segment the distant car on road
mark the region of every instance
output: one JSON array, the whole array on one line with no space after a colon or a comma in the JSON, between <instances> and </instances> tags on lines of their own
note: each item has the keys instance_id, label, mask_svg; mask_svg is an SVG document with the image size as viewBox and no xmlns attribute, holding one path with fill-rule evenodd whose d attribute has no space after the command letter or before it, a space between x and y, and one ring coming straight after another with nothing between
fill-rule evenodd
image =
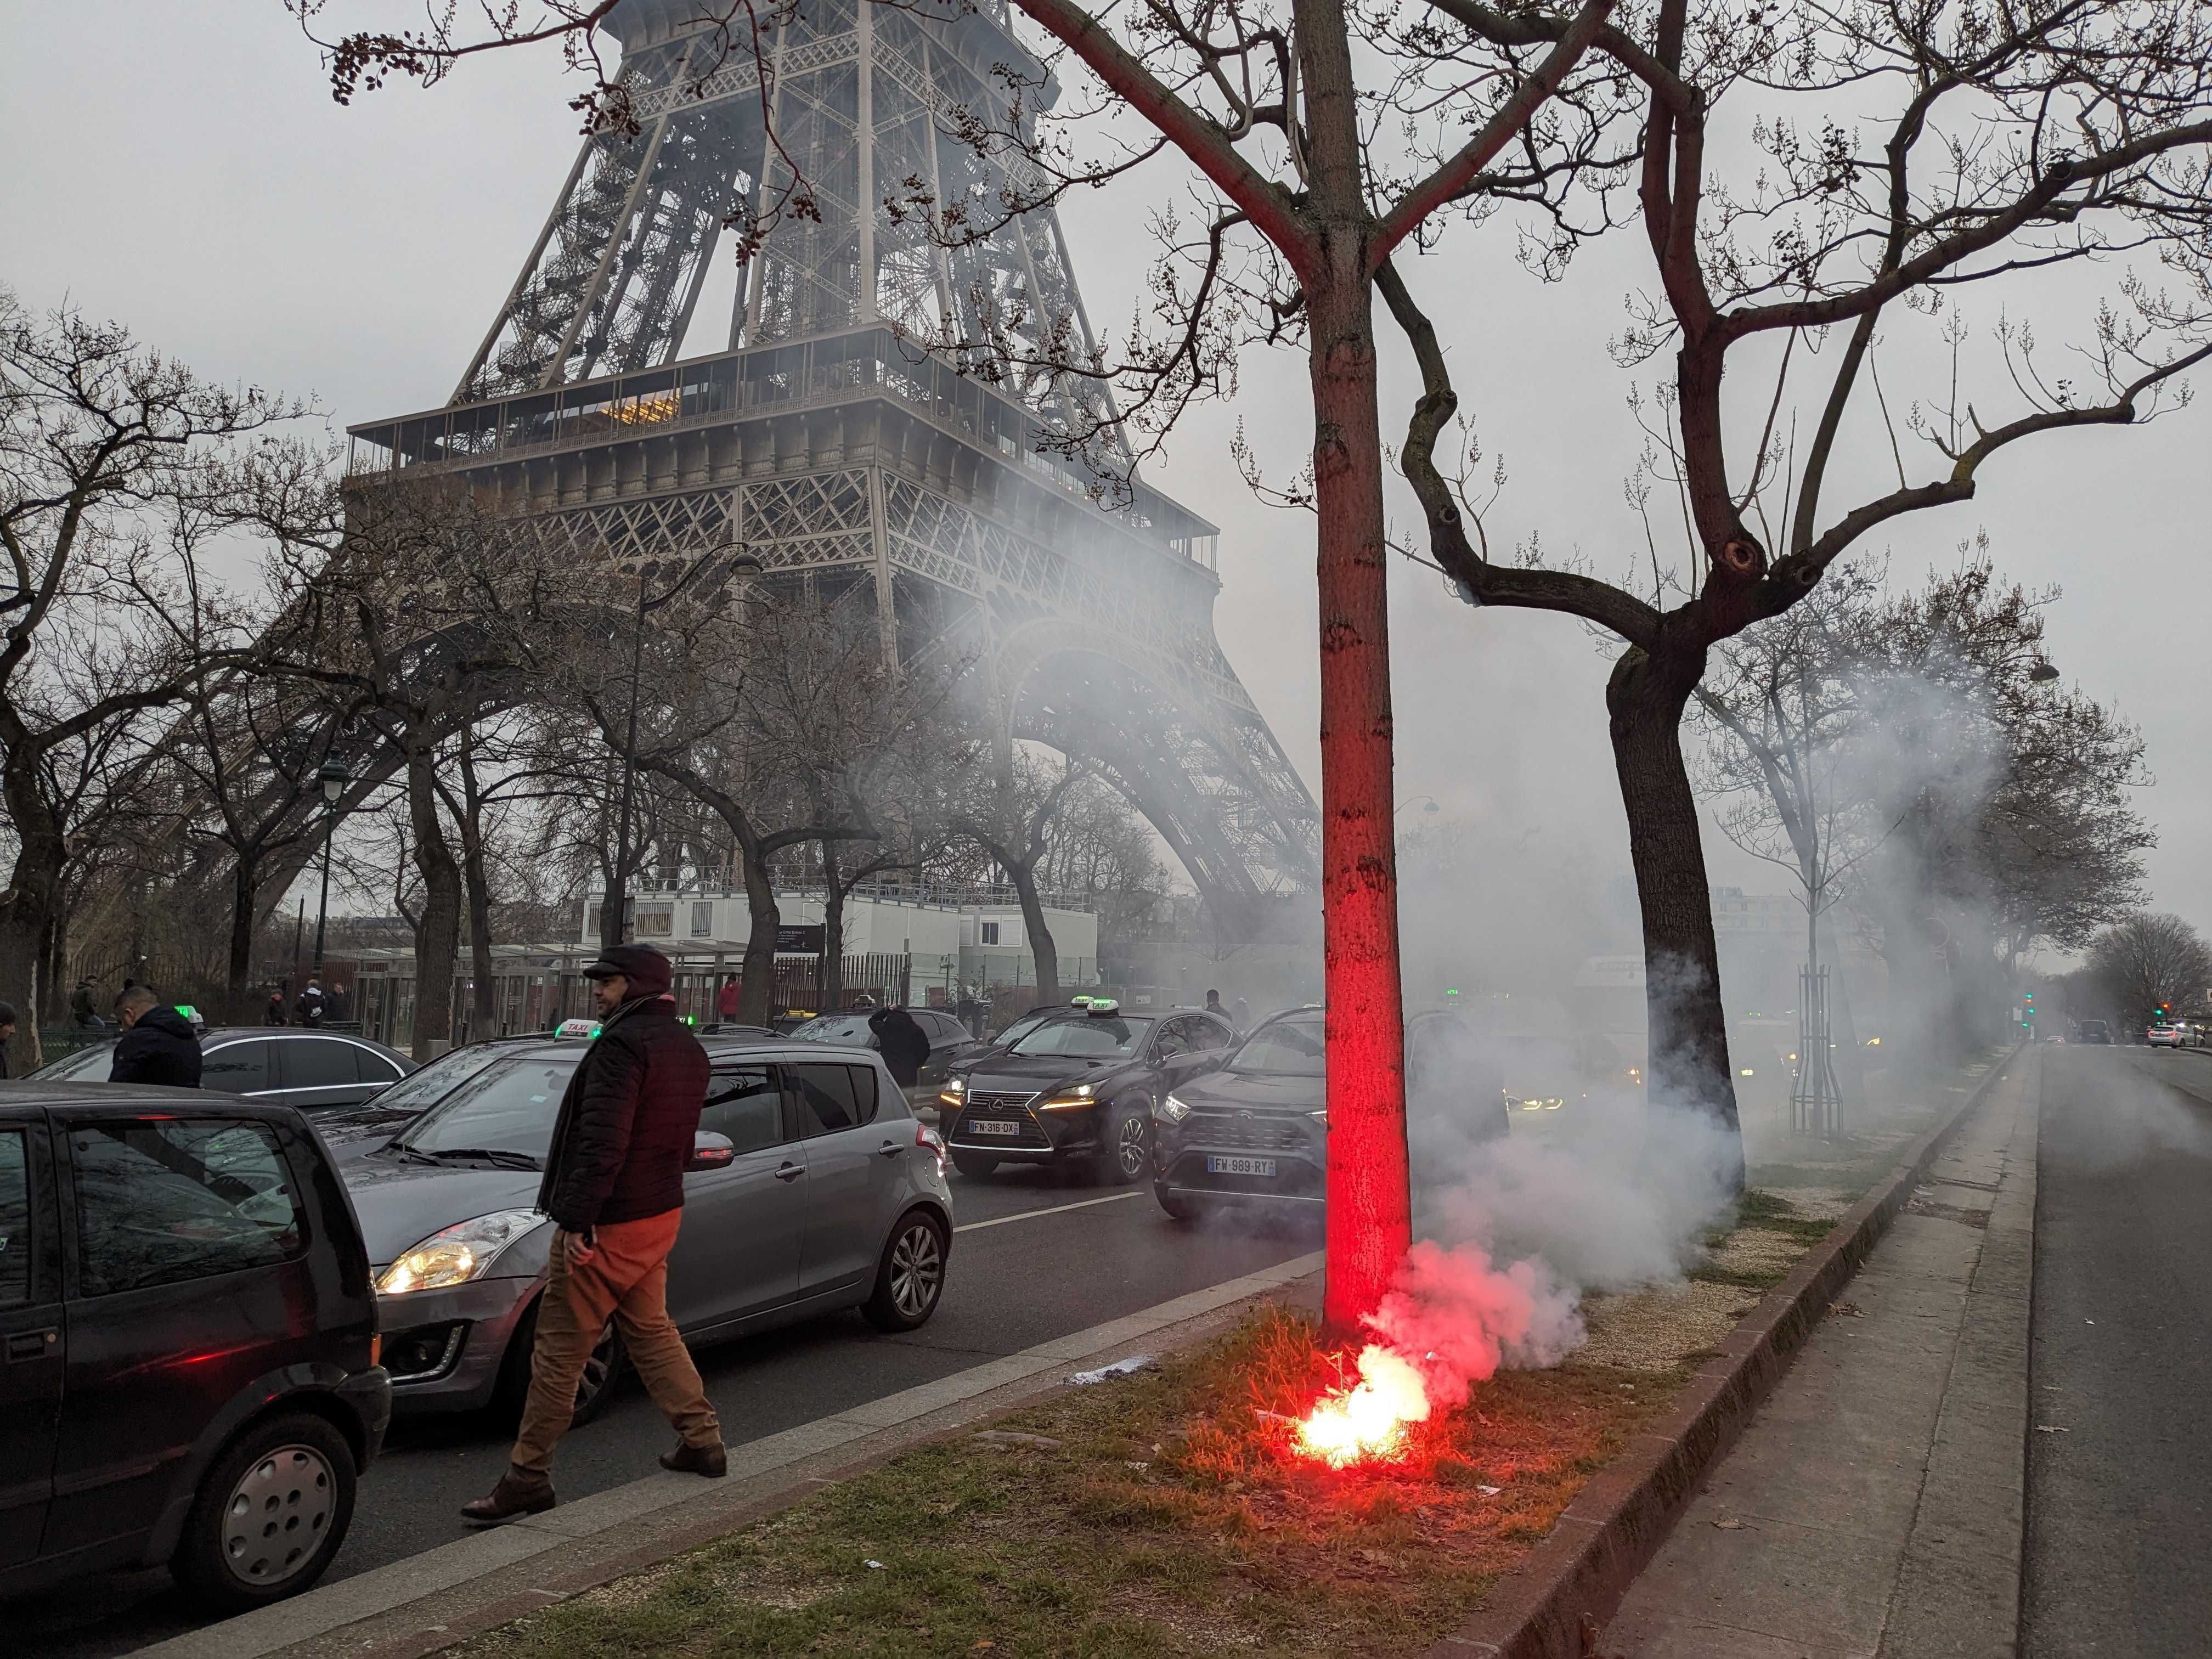
<instances>
[{"instance_id":1,"label":"distant car on road","mask_svg":"<svg viewBox=\"0 0 2212 1659\"><path fill-rule=\"evenodd\" d=\"M2188 1031L2185 1026L2170 1024L2164 1025L2153 1024L2147 1029L2146 1040L2149 1046L2179 1048L2188 1045Z\"/></svg>"},{"instance_id":2,"label":"distant car on road","mask_svg":"<svg viewBox=\"0 0 2212 1659\"><path fill-rule=\"evenodd\" d=\"M203 1058L202 1088L295 1107L310 1112L358 1105L416 1069L411 1059L365 1037L303 1028L209 1028L199 1036ZM40 1069L25 1080L46 1083L106 1082L112 1065L115 1039L78 1050Z\"/></svg>"},{"instance_id":3,"label":"distant car on road","mask_svg":"<svg viewBox=\"0 0 2212 1659\"><path fill-rule=\"evenodd\" d=\"M368 1255L344 1188L307 1123L294 1109L175 1089L25 1080L0 1091L0 1595L96 1571L167 1565L196 1597L230 1613L295 1595L314 1583L341 1547L353 1514L356 1482L378 1453L390 1415L391 1382L381 1367Z\"/></svg>"},{"instance_id":4,"label":"distant car on road","mask_svg":"<svg viewBox=\"0 0 2212 1659\"><path fill-rule=\"evenodd\" d=\"M915 1329L931 1316L943 1291L953 1211L937 1134L919 1123L879 1058L865 1049L777 1039L774 1042L708 1036L711 1080L693 1160L685 1176L684 1224L669 1266L668 1310L695 1346L853 1307L884 1330ZM369 1249L397 1408L403 1413L517 1405L528 1383L532 1339L553 1226L534 1206L559 1103L588 1041L530 1036L488 1041L447 1054L405 1080L405 1125L342 1164ZM576 1401L580 1422L603 1410L627 1364L611 1323L589 1359Z\"/></svg>"},{"instance_id":5,"label":"distant car on road","mask_svg":"<svg viewBox=\"0 0 2212 1659\"><path fill-rule=\"evenodd\" d=\"M990 1053L951 1080L939 1097L942 1113L953 1125L946 1138L955 1166L966 1176L987 1177L1002 1163L1054 1165L1086 1164L1108 1182L1127 1182L1140 1179L1149 1168L1152 1122L1157 1105L1176 1085L1221 1062L1237 1039L1226 1019L1202 1012L1127 1013L1110 1000L1095 1000L1035 1025L1010 1046Z\"/></svg>"},{"instance_id":6,"label":"distant car on road","mask_svg":"<svg viewBox=\"0 0 2212 1659\"><path fill-rule=\"evenodd\" d=\"M933 1088L944 1081L957 1065L984 1048L951 1014L922 1006L906 1010L930 1040L930 1054L921 1069L918 1082ZM794 1028L788 1035L798 1041L835 1043L873 1049L878 1045L869 1022L874 1010L852 1010L818 1016Z\"/></svg>"},{"instance_id":7,"label":"distant car on road","mask_svg":"<svg viewBox=\"0 0 2212 1659\"><path fill-rule=\"evenodd\" d=\"M1208 1206L1319 1210L1325 1205L1328 1126L1325 1066L1325 1012L1317 1006L1287 1011L1263 1022L1220 1064L1175 1085L1154 1107L1153 1190L1161 1208L1176 1220L1189 1220ZM1510 1134L1509 1106L1525 1110L1556 1109L1564 1097L1514 1094L1492 1053L1496 1042L1457 1014L1418 1014L1407 1023L1408 1130L1415 1170L1438 1160L1451 1164L1455 1144L1499 1139ZM1524 1088L1531 1071L1524 1043L1519 1046Z\"/></svg>"},{"instance_id":8,"label":"distant car on road","mask_svg":"<svg viewBox=\"0 0 2212 1659\"><path fill-rule=\"evenodd\" d=\"M2112 1040L2107 1023L2100 1019L2086 1019L2079 1022L2075 1040L2078 1043L2110 1045Z\"/></svg>"}]
</instances>

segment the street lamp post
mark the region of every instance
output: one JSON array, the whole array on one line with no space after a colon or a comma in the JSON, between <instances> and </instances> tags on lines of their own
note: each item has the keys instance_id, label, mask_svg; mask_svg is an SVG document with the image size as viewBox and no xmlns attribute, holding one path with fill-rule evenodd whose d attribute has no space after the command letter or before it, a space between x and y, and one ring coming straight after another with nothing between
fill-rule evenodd
<instances>
[{"instance_id":1,"label":"street lamp post","mask_svg":"<svg viewBox=\"0 0 2212 1659\"><path fill-rule=\"evenodd\" d=\"M351 780L344 760L334 754L326 757L316 774L327 818L313 977L319 981L323 972L328 896L336 824L339 815L339 805Z\"/></svg>"}]
</instances>

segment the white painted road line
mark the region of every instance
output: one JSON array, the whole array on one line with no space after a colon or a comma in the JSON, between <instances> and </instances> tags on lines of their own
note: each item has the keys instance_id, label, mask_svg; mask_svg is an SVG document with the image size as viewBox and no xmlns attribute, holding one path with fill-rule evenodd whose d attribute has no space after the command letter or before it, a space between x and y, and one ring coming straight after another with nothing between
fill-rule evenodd
<instances>
[{"instance_id":1,"label":"white painted road line","mask_svg":"<svg viewBox=\"0 0 2212 1659\"><path fill-rule=\"evenodd\" d=\"M1064 1205L1022 1212L955 1226L956 1234L1144 1196L1142 1192L1134 1190Z\"/></svg>"}]
</instances>

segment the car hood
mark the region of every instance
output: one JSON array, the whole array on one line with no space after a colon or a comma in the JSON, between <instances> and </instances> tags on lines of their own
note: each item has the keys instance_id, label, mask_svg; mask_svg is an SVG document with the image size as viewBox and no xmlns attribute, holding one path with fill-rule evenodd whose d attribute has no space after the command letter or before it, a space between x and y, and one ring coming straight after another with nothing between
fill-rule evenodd
<instances>
[{"instance_id":1,"label":"car hood","mask_svg":"<svg viewBox=\"0 0 2212 1659\"><path fill-rule=\"evenodd\" d=\"M1326 1078L1247 1075L1224 1071L1210 1073L1174 1085L1172 1094L1195 1110L1267 1110L1304 1113L1322 1109L1326 1103Z\"/></svg>"},{"instance_id":2,"label":"car hood","mask_svg":"<svg viewBox=\"0 0 2212 1659\"><path fill-rule=\"evenodd\" d=\"M380 1154L341 1165L341 1170L361 1224L371 1262L380 1269L418 1242L447 1227L495 1211L533 1207L542 1177L532 1170L434 1166Z\"/></svg>"},{"instance_id":3,"label":"car hood","mask_svg":"<svg viewBox=\"0 0 2212 1659\"><path fill-rule=\"evenodd\" d=\"M1036 1093L1060 1085L1100 1081L1109 1074L1134 1064L1129 1057L1107 1057L1091 1060L1066 1056L1024 1056L1003 1054L984 1057L979 1064L963 1072L969 1091Z\"/></svg>"}]
</instances>

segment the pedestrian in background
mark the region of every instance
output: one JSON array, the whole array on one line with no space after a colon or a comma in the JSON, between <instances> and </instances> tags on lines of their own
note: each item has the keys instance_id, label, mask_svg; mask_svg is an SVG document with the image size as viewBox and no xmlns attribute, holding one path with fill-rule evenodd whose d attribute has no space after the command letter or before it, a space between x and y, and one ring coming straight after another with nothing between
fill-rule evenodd
<instances>
[{"instance_id":1,"label":"pedestrian in background","mask_svg":"<svg viewBox=\"0 0 2212 1659\"><path fill-rule=\"evenodd\" d=\"M716 1009L718 1018L724 1022L735 1021L738 1013L741 994L738 978L734 975L727 975L717 994Z\"/></svg>"},{"instance_id":2,"label":"pedestrian in background","mask_svg":"<svg viewBox=\"0 0 2212 1659\"><path fill-rule=\"evenodd\" d=\"M17 1022L16 1015L12 1005L0 1000L0 1081L9 1078L7 1049L14 1036Z\"/></svg>"},{"instance_id":3,"label":"pedestrian in background","mask_svg":"<svg viewBox=\"0 0 2212 1659\"><path fill-rule=\"evenodd\" d=\"M1218 989L1210 988L1205 993L1204 1011L1226 1019L1229 1016L1221 1001L1220 994Z\"/></svg>"},{"instance_id":4,"label":"pedestrian in background","mask_svg":"<svg viewBox=\"0 0 2212 1659\"><path fill-rule=\"evenodd\" d=\"M894 1078L902 1089L911 1089L918 1084L921 1069L928 1060L931 1042L918 1023L902 1006L889 1006L877 1010L869 1018L869 1028L877 1039L878 1049Z\"/></svg>"},{"instance_id":5,"label":"pedestrian in background","mask_svg":"<svg viewBox=\"0 0 2212 1659\"><path fill-rule=\"evenodd\" d=\"M203 1060L198 1038L191 1024L174 1008L164 1006L151 988L134 983L118 996L114 1009L123 1032L114 1051L109 1081L198 1088L201 1085Z\"/></svg>"},{"instance_id":6,"label":"pedestrian in background","mask_svg":"<svg viewBox=\"0 0 2212 1659\"><path fill-rule=\"evenodd\" d=\"M101 1024L94 1010L92 982L88 978L80 979L71 994L70 1004L72 1024L80 1028L96 1028Z\"/></svg>"},{"instance_id":7,"label":"pedestrian in background","mask_svg":"<svg viewBox=\"0 0 2212 1659\"><path fill-rule=\"evenodd\" d=\"M264 1011L264 1026L282 1027L288 1024L288 1011L281 989L272 989Z\"/></svg>"},{"instance_id":8,"label":"pedestrian in background","mask_svg":"<svg viewBox=\"0 0 2212 1659\"><path fill-rule=\"evenodd\" d=\"M471 1524L492 1525L550 1509L558 1501L549 1472L553 1449L572 1419L581 1370L611 1316L647 1392L680 1435L678 1446L659 1458L663 1468L719 1479L727 1472L719 1420L665 1305L666 1261L682 1222L684 1172L691 1156L710 1069L706 1052L675 1013L671 963L650 945L614 945L582 972L592 981L603 1024L563 1093L536 1205L558 1227L549 1251L549 1280L538 1304L529 1389L508 1468L492 1492L462 1507Z\"/></svg>"},{"instance_id":9,"label":"pedestrian in background","mask_svg":"<svg viewBox=\"0 0 2212 1659\"><path fill-rule=\"evenodd\" d=\"M295 1022L302 1027L316 1027L321 1024L325 1014L324 994L316 978L311 977L295 1000L294 1012Z\"/></svg>"}]
</instances>

